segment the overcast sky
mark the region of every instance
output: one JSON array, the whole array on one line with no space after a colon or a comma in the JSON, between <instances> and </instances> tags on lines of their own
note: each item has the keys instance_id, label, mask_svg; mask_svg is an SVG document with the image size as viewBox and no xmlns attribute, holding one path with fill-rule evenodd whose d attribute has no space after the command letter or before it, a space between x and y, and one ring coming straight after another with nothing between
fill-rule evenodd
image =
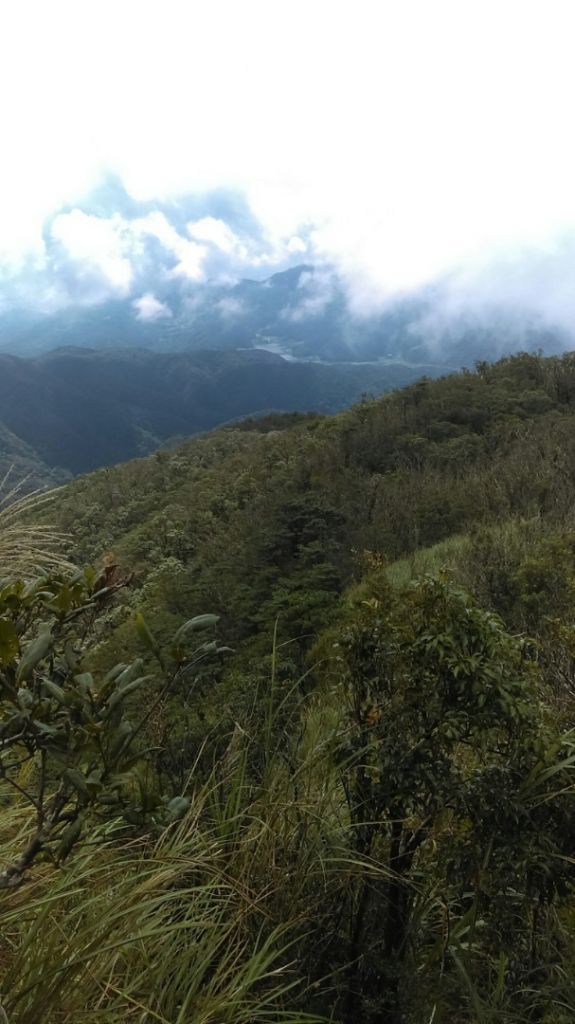
<instances>
[{"instance_id":1,"label":"overcast sky","mask_svg":"<svg viewBox=\"0 0 575 1024\"><path fill-rule=\"evenodd\" d=\"M489 296L549 302L549 266L553 267L554 301L574 314L572 233L575 226L574 60L575 6L571 0L276 0L140 0L8 1L0 6L0 86L2 99L0 181L0 284L5 296L30 296L22 282L41 279L47 306L71 299L58 277L73 262L76 283L91 280L91 302L108 293L140 297L134 266L151 239L171 255L172 272L189 281L205 280L216 252L233 275L304 262L333 262L348 285L352 306L365 312L389 296L447 274ZM164 204L183 195L217 193L241 196L254 221L239 226L200 203L193 217L174 227ZM113 173L136 203L133 211L90 208L89 193Z\"/></svg>"}]
</instances>

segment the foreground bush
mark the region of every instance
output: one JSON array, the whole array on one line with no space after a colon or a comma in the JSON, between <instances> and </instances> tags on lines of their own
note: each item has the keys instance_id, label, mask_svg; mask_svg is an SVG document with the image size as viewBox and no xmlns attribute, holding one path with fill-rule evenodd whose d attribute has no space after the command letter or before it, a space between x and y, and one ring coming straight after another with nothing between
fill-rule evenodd
<instances>
[{"instance_id":1,"label":"foreground bush","mask_svg":"<svg viewBox=\"0 0 575 1024\"><path fill-rule=\"evenodd\" d=\"M92 621L111 590L89 573L6 585L0 593L4 638L0 668L0 796L3 800L0 989L9 1024L148 1023L238 1024L329 1020L352 1024L551 1024L573 1003L575 973L565 924L572 918L575 736L560 732L549 713L534 644L507 632L502 622L440 574L394 590L377 571L316 648L318 663L301 679L288 680L273 647L269 680L260 682L230 732L208 732L190 749L180 793L167 790L160 746L148 732L152 710L165 701L175 724L183 692L208 705L211 694L193 687L206 657L226 653L213 638L214 616L190 619L162 649L140 616L133 625L146 664L122 665L102 674L84 672Z\"/></svg>"}]
</instances>

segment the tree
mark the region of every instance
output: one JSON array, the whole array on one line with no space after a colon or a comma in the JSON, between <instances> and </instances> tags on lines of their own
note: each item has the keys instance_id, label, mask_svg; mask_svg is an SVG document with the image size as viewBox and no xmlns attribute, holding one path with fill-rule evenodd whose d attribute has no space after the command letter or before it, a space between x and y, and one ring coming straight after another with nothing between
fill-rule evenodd
<instances>
[{"instance_id":1,"label":"tree","mask_svg":"<svg viewBox=\"0 0 575 1024\"><path fill-rule=\"evenodd\" d=\"M39 855L60 862L67 857L91 817L119 817L132 826L163 824L184 811L187 805L183 797L135 786L130 774L146 756L142 749L147 727L155 711L182 680L190 680L199 662L221 650L215 640L196 643L197 631L212 630L218 619L210 615L199 616L182 625L168 650L161 652L140 614L134 623L142 644L155 665L148 673L141 658L118 664L100 678L85 669L94 623L117 589L126 583L109 565L99 574L91 569L66 575L53 575L30 582L9 581L0 586L0 790L6 802L16 795L34 809L34 826L19 856L0 875L0 887L18 886ZM134 701L143 695L147 697L142 713Z\"/></svg>"},{"instance_id":2,"label":"tree","mask_svg":"<svg viewBox=\"0 0 575 1024\"><path fill-rule=\"evenodd\" d=\"M379 877L366 879L354 894L348 954L349 968L346 1017L350 1024L404 1024L426 957L431 965L437 953L444 959L457 921L466 921L472 933L466 938L481 948L471 965L484 995L490 987L484 970L487 954L501 957L519 989L537 960L537 913L563 891L572 867L566 862L575 829L570 774L570 736L546 750L546 734L538 697L532 651L523 639L509 635L497 615L484 611L445 577L424 579L400 594L384 586L377 597L370 597L341 630L336 650L349 710L338 752L357 854L378 865ZM457 975L443 967L441 988L457 985Z\"/></svg>"}]
</instances>

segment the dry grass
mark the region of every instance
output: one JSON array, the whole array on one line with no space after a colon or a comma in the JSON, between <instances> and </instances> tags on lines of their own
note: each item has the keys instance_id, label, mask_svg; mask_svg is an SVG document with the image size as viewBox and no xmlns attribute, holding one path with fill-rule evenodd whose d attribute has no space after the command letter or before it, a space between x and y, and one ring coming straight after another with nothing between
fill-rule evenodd
<instances>
[{"instance_id":1,"label":"dry grass","mask_svg":"<svg viewBox=\"0 0 575 1024\"><path fill-rule=\"evenodd\" d=\"M71 568L64 554L69 538L50 524L34 521L42 517L59 492L59 489L25 492L26 479L12 482L10 469L0 481L0 578L13 577L27 578L50 571Z\"/></svg>"},{"instance_id":2,"label":"dry grass","mask_svg":"<svg viewBox=\"0 0 575 1024\"><path fill-rule=\"evenodd\" d=\"M292 919L274 926L266 906L269 886L267 877L259 890L245 881L244 862L258 852L258 842L252 835L223 837L219 829L201 822L207 792L197 793L186 819L157 838L118 839L113 823L96 827L74 853L64 870L41 864L26 886L1 893L0 989L9 1024L181 1024L312 1024L320 1018L288 1008L293 984L299 979L293 970ZM22 809L5 807L0 824L0 849L6 858L26 823Z\"/></svg>"}]
</instances>

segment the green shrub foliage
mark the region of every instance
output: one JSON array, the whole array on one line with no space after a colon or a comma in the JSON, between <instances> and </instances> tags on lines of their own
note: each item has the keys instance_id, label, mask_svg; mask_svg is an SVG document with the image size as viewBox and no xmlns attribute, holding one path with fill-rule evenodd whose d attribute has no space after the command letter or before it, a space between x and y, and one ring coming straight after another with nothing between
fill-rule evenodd
<instances>
[{"instance_id":1,"label":"green shrub foliage","mask_svg":"<svg viewBox=\"0 0 575 1024\"><path fill-rule=\"evenodd\" d=\"M6 568L0 584L0 1003L10 1024L119 1024L124 1021L203 1024L327 1020L348 1024L568 1024L575 1016L574 878L575 662L575 358L522 355L434 381L426 380L334 416L270 417L229 427L66 485L50 508L51 529L71 537L69 558L97 569L27 565L21 580Z\"/></svg>"}]
</instances>

